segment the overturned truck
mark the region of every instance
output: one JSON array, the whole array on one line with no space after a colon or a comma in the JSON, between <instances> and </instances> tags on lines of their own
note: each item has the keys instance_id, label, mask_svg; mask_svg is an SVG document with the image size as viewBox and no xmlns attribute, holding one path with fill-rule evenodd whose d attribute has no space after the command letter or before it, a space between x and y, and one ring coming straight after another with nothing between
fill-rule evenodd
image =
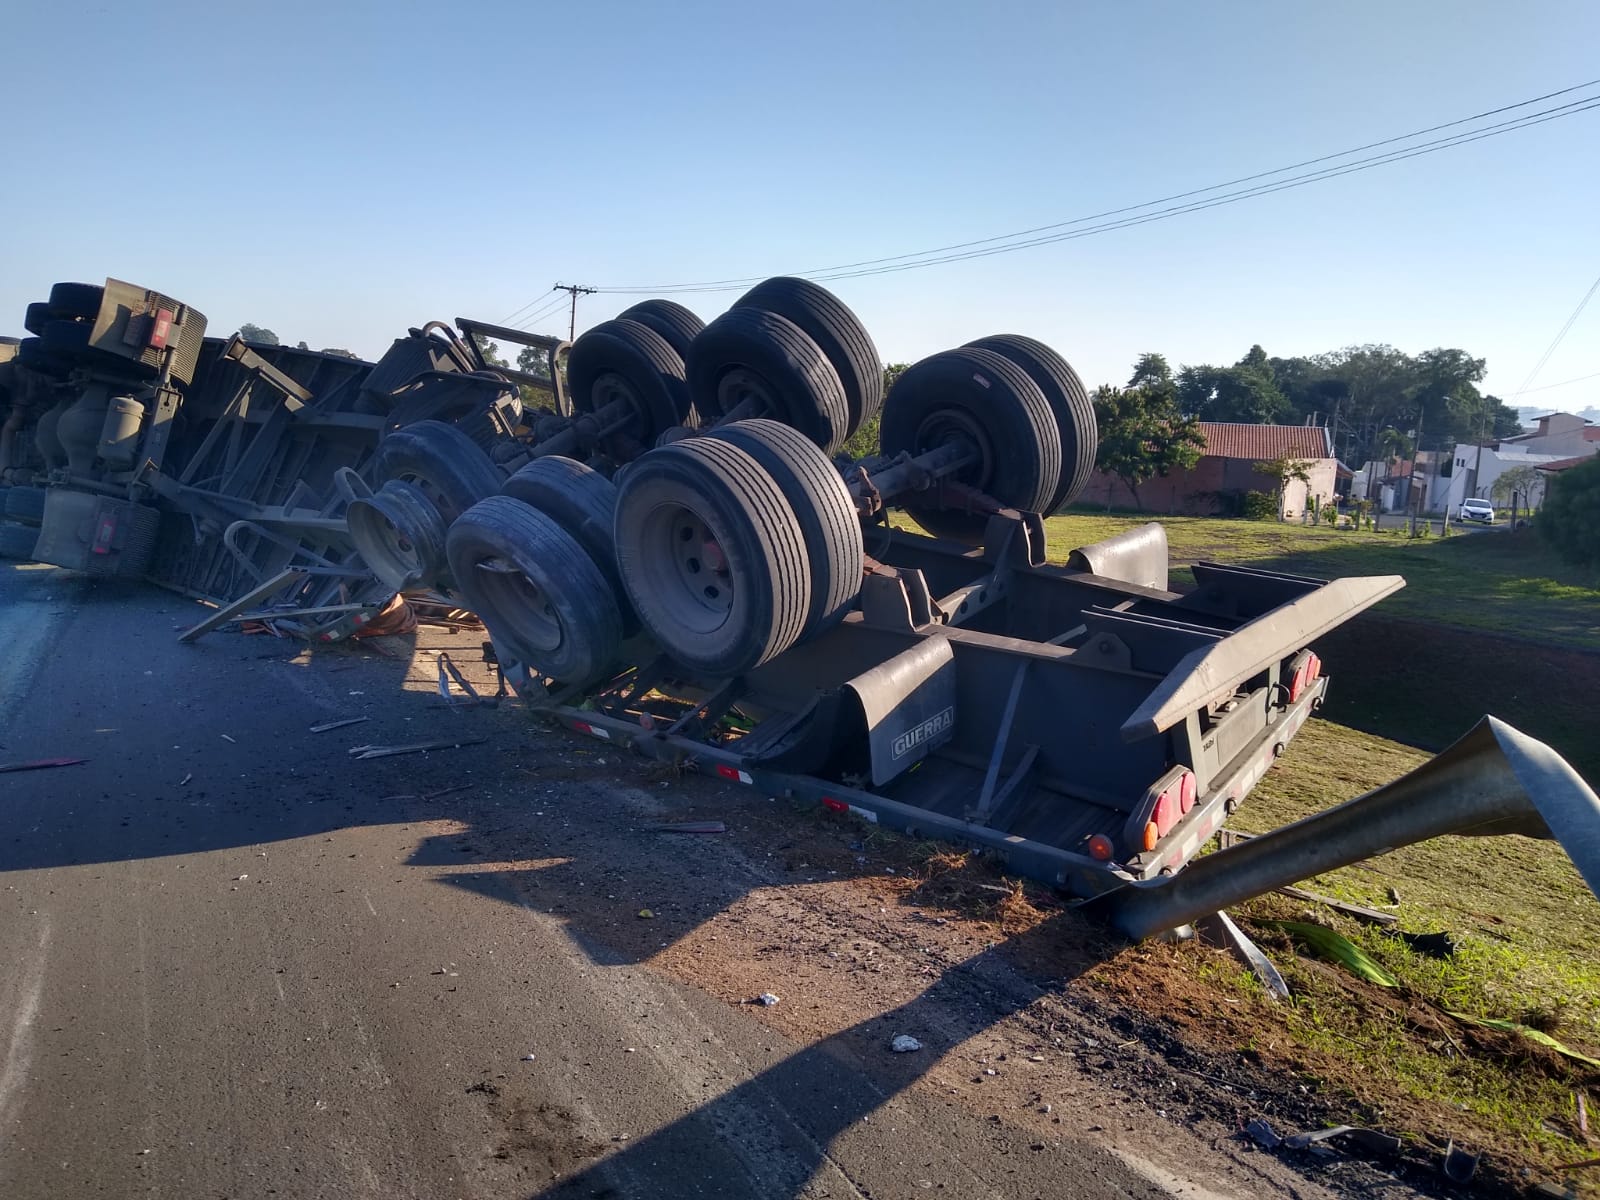
<instances>
[{"instance_id":1,"label":"overturned truck","mask_svg":"<svg viewBox=\"0 0 1600 1200\"><path fill-rule=\"evenodd\" d=\"M1014 871L1096 900L1125 932L1140 937L1329 867L1444 831L1557 834L1593 887L1600 886L1600 801L1557 755L1496 722L1406 780L1307 822L1190 864L1327 696L1316 639L1404 584L1398 577L1321 580L1218 563L1196 563L1192 591L1170 589L1165 534L1155 523L1050 561L1042 517L1078 495L1096 459L1094 411L1073 369L1046 345L1010 334L989 337L922 359L887 389L872 339L847 307L813 282L782 278L760 284L709 326L672 301L646 300L567 345L468 319L409 331L377 365L202 338L203 317L161 295L108 281L92 316L86 291L72 336L115 362L72 357L44 394L57 418L33 426L46 487L36 557L84 571L100 557L218 603L220 617L273 600L313 637L344 634L398 594L445 596L483 619L499 670L526 702L577 732L754 788L993 851ZM545 374L492 369L479 350L483 339L535 345L548 355ZM881 446L864 459L838 453L854 432L878 419ZM64 320L54 292L41 327ZM52 352L68 334L37 335Z\"/></svg>"}]
</instances>

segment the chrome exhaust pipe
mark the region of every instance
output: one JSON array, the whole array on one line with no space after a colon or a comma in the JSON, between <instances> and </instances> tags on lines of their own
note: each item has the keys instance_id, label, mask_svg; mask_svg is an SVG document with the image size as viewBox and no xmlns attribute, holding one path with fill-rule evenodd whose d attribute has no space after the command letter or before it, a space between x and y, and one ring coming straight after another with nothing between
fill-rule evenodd
<instances>
[{"instance_id":1,"label":"chrome exhaust pipe","mask_svg":"<svg viewBox=\"0 0 1600 1200\"><path fill-rule=\"evenodd\" d=\"M1488 716L1447 750L1401 778L1336 807L1197 860L1173 877L1127 884L1089 903L1125 935L1138 940L1171 929L1267 892L1398 848L1445 834L1473 836L1520 834L1559 841L1593 892L1600 897L1600 798L1558 753L1493 716Z\"/></svg>"}]
</instances>

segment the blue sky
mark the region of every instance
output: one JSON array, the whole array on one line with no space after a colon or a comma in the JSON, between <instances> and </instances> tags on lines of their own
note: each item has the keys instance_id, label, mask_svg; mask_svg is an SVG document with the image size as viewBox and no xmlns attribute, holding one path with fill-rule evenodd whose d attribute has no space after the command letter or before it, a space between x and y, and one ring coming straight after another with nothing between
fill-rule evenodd
<instances>
[{"instance_id":1,"label":"blue sky","mask_svg":"<svg viewBox=\"0 0 1600 1200\"><path fill-rule=\"evenodd\" d=\"M79 4L66 1L11 11L0 94L9 115L0 185L0 332L21 333L22 308L59 279L127 278L175 294L209 314L218 333L252 320L293 339L375 355L409 325L462 315L498 320L561 281L604 285L709 280L802 270L984 237L1181 192L1489 109L1600 76L1600 4L1571 2L1113 3L482 3ZM1513 393L1600 270L1600 110L1415 160L1188 216L1015 254L831 284L865 320L886 359L911 359L991 332L1026 332L1056 345L1091 383L1122 380L1139 352L1159 349L1175 363L1234 361L1255 341L1279 355L1385 340L1413 353L1442 343L1488 357L1490 390ZM1538 376L1537 385L1600 372L1600 303L1592 305ZM1600 396L1599 378L1520 401L1578 408ZM579 327L614 315L632 298L596 295L579 302ZM731 303L737 292L681 297L708 318Z\"/></svg>"}]
</instances>

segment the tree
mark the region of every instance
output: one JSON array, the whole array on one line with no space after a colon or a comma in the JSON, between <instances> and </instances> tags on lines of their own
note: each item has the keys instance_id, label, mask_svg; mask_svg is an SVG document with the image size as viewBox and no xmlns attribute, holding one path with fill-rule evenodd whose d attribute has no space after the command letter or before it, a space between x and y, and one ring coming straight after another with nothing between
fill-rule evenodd
<instances>
[{"instance_id":1,"label":"tree","mask_svg":"<svg viewBox=\"0 0 1600 1200\"><path fill-rule=\"evenodd\" d=\"M548 379L550 375L550 363L548 351L545 347L530 345L521 348L516 359L516 369L525 373Z\"/></svg>"},{"instance_id":2,"label":"tree","mask_svg":"<svg viewBox=\"0 0 1600 1200\"><path fill-rule=\"evenodd\" d=\"M472 340L480 352L486 365L491 368L496 367L509 368L510 364L501 353L497 344L479 335L473 335Z\"/></svg>"},{"instance_id":3,"label":"tree","mask_svg":"<svg viewBox=\"0 0 1600 1200\"><path fill-rule=\"evenodd\" d=\"M1594 456L1584 463L1561 472L1551 480L1536 523L1539 532L1565 560L1581 565L1600 563L1600 456Z\"/></svg>"},{"instance_id":4,"label":"tree","mask_svg":"<svg viewBox=\"0 0 1600 1200\"><path fill-rule=\"evenodd\" d=\"M240 326L237 332L237 336L250 343L274 346L281 345L278 335L271 330L251 323L245 323Z\"/></svg>"},{"instance_id":5,"label":"tree","mask_svg":"<svg viewBox=\"0 0 1600 1200\"><path fill-rule=\"evenodd\" d=\"M1543 487L1543 477L1534 467L1525 465L1511 468L1497 477L1490 488L1491 497L1498 502L1509 506L1512 510L1512 519L1516 519L1519 504L1531 512L1534 506L1533 493Z\"/></svg>"},{"instance_id":6,"label":"tree","mask_svg":"<svg viewBox=\"0 0 1600 1200\"><path fill-rule=\"evenodd\" d=\"M309 351L310 347L306 341L301 340L297 342L295 349L304 351Z\"/></svg>"},{"instance_id":7,"label":"tree","mask_svg":"<svg viewBox=\"0 0 1600 1200\"><path fill-rule=\"evenodd\" d=\"M1137 361L1127 387L1137 387L1153 384L1164 385L1172 382L1173 374L1165 355L1154 352L1145 352Z\"/></svg>"},{"instance_id":8,"label":"tree","mask_svg":"<svg viewBox=\"0 0 1600 1200\"><path fill-rule=\"evenodd\" d=\"M1285 503L1287 489L1290 483L1296 481L1310 485L1309 469L1313 464L1307 460L1300 460L1285 455L1271 460L1253 462L1252 466L1254 470L1273 479L1275 484L1273 492L1280 522L1285 519Z\"/></svg>"},{"instance_id":9,"label":"tree","mask_svg":"<svg viewBox=\"0 0 1600 1200\"><path fill-rule=\"evenodd\" d=\"M1186 469L1198 462L1205 444L1195 419L1180 412L1175 387L1170 381L1123 389L1104 384L1094 394L1093 400L1099 431L1099 448L1095 465L1126 484L1137 506L1142 508L1137 487L1155 476L1165 476L1175 469Z\"/></svg>"},{"instance_id":10,"label":"tree","mask_svg":"<svg viewBox=\"0 0 1600 1200\"><path fill-rule=\"evenodd\" d=\"M868 457L880 453L880 416L875 414L863 424L842 446L841 452L855 459ZM895 363L884 366L884 394L887 395L894 382L910 365L906 363Z\"/></svg>"},{"instance_id":11,"label":"tree","mask_svg":"<svg viewBox=\"0 0 1600 1200\"><path fill-rule=\"evenodd\" d=\"M1387 427L1378 434L1373 447L1378 455L1383 458L1387 466L1392 467L1395 463L1412 455L1414 449L1412 437L1392 427Z\"/></svg>"},{"instance_id":12,"label":"tree","mask_svg":"<svg viewBox=\"0 0 1600 1200\"><path fill-rule=\"evenodd\" d=\"M1184 413L1206 420L1260 424L1273 423L1288 412L1289 405L1275 380L1271 363L1261 346L1256 345L1233 367L1185 366L1177 377L1178 399Z\"/></svg>"}]
</instances>

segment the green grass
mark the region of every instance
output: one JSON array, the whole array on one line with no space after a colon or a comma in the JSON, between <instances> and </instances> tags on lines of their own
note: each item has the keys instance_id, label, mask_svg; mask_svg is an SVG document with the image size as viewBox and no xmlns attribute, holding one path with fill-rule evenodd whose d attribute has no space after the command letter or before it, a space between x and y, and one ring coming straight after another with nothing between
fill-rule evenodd
<instances>
[{"instance_id":1,"label":"green grass","mask_svg":"<svg viewBox=\"0 0 1600 1200\"><path fill-rule=\"evenodd\" d=\"M1114 515L1068 512L1046 520L1049 558L1060 562L1073 547L1106 538L1155 518L1166 528L1173 565L1180 568L1197 561L1247 562L1278 570L1327 578L1355 575L1402 574L1407 587L1381 604L1384 614L1513 636L1549 645L1600 650L1600 571L1573 568L1561 562L1531 529L1411 539L1401 533L1338 531L1322 526L1207 518ZM1193 584L1186 570L1174 570L1174 583L1180 590Z\"/></svg>"},{"instance_id":2,"label":"green grass","mask_svg":"<svg viewBox=\"0 0 1600 1200\"><path fill-rule=\"evenodd\" d=\"M1543 1029L1582 1053L1600 1051L1600 906L1557 843L1513 837L1433 839L1305 882L1304 886L1327 896L1395 911L1401 928L1413 932L1450 931L1459 945L1454 956L1443 961L1414 952L1400 939L1317 906L1316 919L1339 929L1402 982L1398 994L1360 983L1337 967L1308 963L1263 922L1272 918L1303 917L1307 904L1276 895L1251 901L1238 912L1281 966L1286 965L1296 999L1277 1016L1295 1043L1341 1066L1340 1077L1365 1104L1398 1103L1395 1117L1425 1132L1477 1139L1493 1153L1543 1165L1593 1156L1580 1142L1574 1124L1574 1088L1594 1090L1596 1072L1531 1049L1516 1035L1486 1037L1440 1014L1446 1008L1476 1016L1507 1018ZM1261 783L1231 825L1259 833L1323 809L1396 777L1427 758L1407 747L1323 721L1312 721Z\"/></svg>"}]
</instances>

